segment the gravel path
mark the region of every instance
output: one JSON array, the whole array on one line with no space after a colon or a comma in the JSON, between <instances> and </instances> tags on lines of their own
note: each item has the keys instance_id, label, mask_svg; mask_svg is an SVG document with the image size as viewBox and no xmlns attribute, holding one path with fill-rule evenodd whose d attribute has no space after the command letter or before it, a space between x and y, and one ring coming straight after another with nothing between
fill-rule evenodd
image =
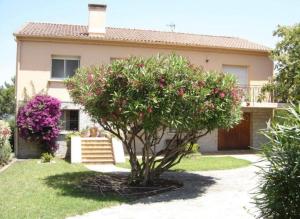
<instances>
[{"instance_id":1,"label":"gravel path","mask_svg":"<svg viewBox=\"0 0 300 219\"><path fill-rule=\"evenodd\" d=\"M251 219L255 218L256 210L253 204L251 204L251 194L258 180L256 175L257 167L251 166L232 170L214 171L209 171L182 173L168 173L168 177L180 179L184 182L184 187L178 190L143 199L131 204L125 204L88 213L84 215L72 217L74 219L96 219L100 218L111 219L146 219L150 218L173 219L181 218L188 219L192 218L219 219L219 218L226 219ZM235 157L249 160L253 162L257 161L259 157L255 155L233 155Z\"/></svg>"}]
</instances>

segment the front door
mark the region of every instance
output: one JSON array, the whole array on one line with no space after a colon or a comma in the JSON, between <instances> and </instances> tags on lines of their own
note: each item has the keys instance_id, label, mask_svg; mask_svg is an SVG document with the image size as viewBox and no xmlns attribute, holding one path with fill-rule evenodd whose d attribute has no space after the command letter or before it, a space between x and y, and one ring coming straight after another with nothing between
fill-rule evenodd
<instances>
[{"instance_id":1,"label":"front door","mask_svg":"<svg viewBox=\"0 0 300 219\"><path fill-rule=\"evenodd\" d=\"M240 124L239 124L233 128L228 130L223 129L219 129L218 134L218 150L224 150L245 149L249 149L250 143L250 113L244 113L243 115L243 119Z\"/></svg>"}]
</instances>

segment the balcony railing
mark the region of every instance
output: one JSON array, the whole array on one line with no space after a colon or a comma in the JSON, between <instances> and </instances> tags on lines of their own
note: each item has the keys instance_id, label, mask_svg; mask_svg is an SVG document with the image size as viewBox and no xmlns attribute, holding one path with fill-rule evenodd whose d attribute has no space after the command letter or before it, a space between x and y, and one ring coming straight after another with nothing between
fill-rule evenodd
<instances>
[{"instance_id":1,"label":"balcony railing","mask_svg":"<svg viewBox=\"0 0 300 219\"><path fill-rule=\"evenodd\" d=\"M255 103L275 103L274 99L274 95L270 93L266 93L263 95L261 94L262 86L252 85L251 86L247 85L239 85L240 90L241 88L242 96L242 102L250 103L254 104Z\"/></svg>"}]
</instances>

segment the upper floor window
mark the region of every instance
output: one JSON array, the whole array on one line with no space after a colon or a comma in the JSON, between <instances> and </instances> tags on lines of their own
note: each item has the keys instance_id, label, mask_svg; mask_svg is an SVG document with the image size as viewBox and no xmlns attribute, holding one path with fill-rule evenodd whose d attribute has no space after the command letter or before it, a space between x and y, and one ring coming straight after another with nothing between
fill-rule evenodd
<instances>
[{"instance_id":1,"label":"upper floor window","mask_svg":"<svg viewBox=\"0 0 300 219\"><path fill-rule=\"evenodd\" d=\"M77 57L54 57L56 56L52 57L52 68L51 77L54 78L67 78L73 76L75 73L77 68L79 68L80 64L80 59Z\"/></svg>"},{"instance_id":2,"label":"upper floor window","mask_svg":"<svg viewBox=\"0 0 300 219\"><path fill-rule=\"evenodd\" d=\"M236 76L237 77L237 81L239 85L246 86L248 85L248 70L246 66L239 66L227 65L223 65L223 72L226 73L230 73Z\"/></svg>"}]
</instances>

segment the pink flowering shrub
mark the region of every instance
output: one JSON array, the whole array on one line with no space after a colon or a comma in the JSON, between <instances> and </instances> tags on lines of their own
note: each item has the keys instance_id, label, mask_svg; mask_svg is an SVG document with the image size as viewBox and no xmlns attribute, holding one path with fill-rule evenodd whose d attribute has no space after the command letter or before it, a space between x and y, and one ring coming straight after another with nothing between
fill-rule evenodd
<instances>
[{"instance_id":1,"label":"pink flowering shrub","mask_svg":"<svg viewBox=\"0 0 300 219\"><path fill-rule=\"evenodd\" d=\"M57 150L56 140L59 134L60 129L59 123L61 114L60 107L60 101L53 97L46 95L37 95L23 106L19 110L17 117L17 125L19 132L20 137L21 137L27 141L37 142L43 145L45 151L53 153Z\"/></svg>"},{"instance_id":2,"label":"pink flowering shrub","mask_svg":"<svg viewBox=\"0 0 300 219\"><path fill-rule=\"evenodd\" d=\"M173 54L162 56L158 55L146 59L141 57L131 57L127 59L115 61L108 65L87 67L78 69L75 75L66 81L66 85L74 102L83 106L90 116L95 120L107 131L121 139L130 157L131 170L130 183L148 185L154 182L165 171L180 162L181 158L189 154L192 150L192 146L201 137L215 129L222 128L230 128L239 123L241 116L241 111L240 107L241 99L234 76L220 72L206 72L199 66L193 66L186 58ZM157 146L164 141L163 135L167 132L169 127L177 130L169 142L162 148ZM137 158L136 141L141 142L143 154L141 161Z\"/></svg>"}]
</instances>

